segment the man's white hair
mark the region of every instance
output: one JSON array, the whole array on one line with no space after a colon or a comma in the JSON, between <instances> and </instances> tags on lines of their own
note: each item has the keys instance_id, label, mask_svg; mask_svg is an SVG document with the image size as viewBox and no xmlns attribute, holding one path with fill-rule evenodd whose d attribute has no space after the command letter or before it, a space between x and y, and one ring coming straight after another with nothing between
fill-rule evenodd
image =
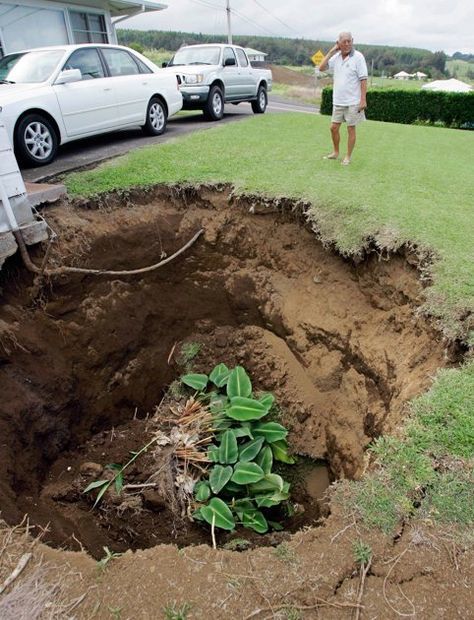
<instances>
[{"instance_id":1,"label":"man's white hair","mask_svg":"<svg viewBox=\"0 0 474 620\"><path fill-rule=\"evenodd\" d=\"M338 39L339 41L347 37L351 39L352 41L353 37L352 34L350 31L344 31L339 34Z\"/></svg>"}]
</instances>

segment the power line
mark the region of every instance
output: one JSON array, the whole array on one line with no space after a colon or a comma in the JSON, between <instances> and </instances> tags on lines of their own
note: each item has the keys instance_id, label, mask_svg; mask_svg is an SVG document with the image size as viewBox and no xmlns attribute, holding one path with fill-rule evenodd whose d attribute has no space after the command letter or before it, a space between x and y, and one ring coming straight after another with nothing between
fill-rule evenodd
<instances>
[{"instance_id":1,"label":"power line","mask_svg":"<svg viewBox=\"0 0 474 620\"><path fill-rule=\"evenodd\" d=\"M254 0L255 4L258 6L274 19L290 30L296 34L298 34L298 32L293 28L287 24L285 22L275 15L262 4L257 0Z\"/></svg>"},{"instance_id":2,"label":"power line","mask_svg":"<svg viewBox=\"0 0 474 620\"><path fill-rule=\"evenodd\" d=\"M236 10L231 8L231 12L237 16L241 19L247 22L252 25L256 26L269 34L273 36L279 36L278 34L268 29L257 22Z\"/></svg>"}]
</instances>

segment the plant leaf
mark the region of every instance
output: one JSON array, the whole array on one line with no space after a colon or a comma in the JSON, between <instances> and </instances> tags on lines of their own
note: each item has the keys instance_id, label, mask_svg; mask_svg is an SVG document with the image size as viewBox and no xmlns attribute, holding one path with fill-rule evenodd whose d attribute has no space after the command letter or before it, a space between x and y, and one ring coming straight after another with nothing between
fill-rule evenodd
<instances>
[{"instance_id":1,"label":"plant leaf","mask_svg":"<svg viewBox=\"0 0 474 620\"><path fill-rule=\"evenodd\" d=\"M210 374L209 379L219 388L220 388L227 384L228 379L230 372L227 366L223 362L214 368Z\"/></svg>"},{"instance_id":2,"label":"plant leaf","mask_svg":"<svg viewBox=\"0 0 474 620\"><path fill-rule=\"evenodd\" d=\"M226 411L226 415L231 418L240 421L258 420L267 414L265 407L257 400L244 397L236 396L231 399L231 406Z\"/></svg>"},{"instance_id":3,"label":"plant leaf","mask_svg":"<svg viewBox=\"0 0 474 620\"><path fill-rule=\"evenodd\" d=\"M251 512L257 510L251 500L247 499L241 499L235 501L232 506L233 509L238 516L241 521L244 512Z\"/></svg>"},{"instance_id":4,"label":"plant leaf","mask_svg":"<svg viewBox=\"0 0 474 620\"><path fill-rule=\"evenodd\" d=\"M222 491L231 494L239 493L241 494L243 490L241 485L239 485L230 481L226 485Z\"/></svg>"},{"instance_id":5,"label":"plant leaf","mask_svg":"<svg viewBox=\"0 0 474 620\"><path fill-rule=\"evenodd\" d=\"M201 508L197 508L192 514L193 519L201 521L204 521L204 519L201 513Z\"/></svg>"},{"instance_id":6,"label":"plant leaf","mask_svg":"<svg viewBox=\"0 0 474 620\"><path fill-rule=\"evenodd\" d=\"M108 489L111 483L111 481L107 481L107 484L106 484L100 489L98 494L93 505L93 508L99 503L105 493Z\"/></svg>"},{"instance_id":7,"label":"plant leaf","mask_svg":"<svg viewBox=\"0 0 474 620\"><path fill-rule=\"evenodd\" d=\"M263 436L242 445L239 451L239 461L250 461L254 460L258 453L259 453L264 441Z\"/></svg>"},{"instance_id":8,"label":"plant leaf","mask_svg":"<svg viewBox=\"0 0 474 620\"><path fill-rule=\"evenodd\" d=\"M101 487L105 484L109 483L110 481L106 479L102 480L95 481L91 483L84 489L83 493L85 493L89 492L94 489Z\"/></svg>"},{"instance_id":9,"label":"plant leaf","mask_svg":"<svg viewBox=\"0 0 474 620\"><path fill-rule=\"evenodd\" d=\"M272 494L278 492L284 492L284 482L282 478L276 474L267 474L264 478L248 487L252 494L264 493L267 494L267 493Z\"/></svg>"},{"instance_id":10,"label":"plant leaf","mask_svg":"<svg viewBox=\"0 0 474 620\"><path fill-rule=\"evenodd\" d=\"M211 397L209 406L212 413L215 414L221 414L225 410L228 405L228 399L225 395L221 394L214 393Z\"/></svg>"},{"instance_id":11,"label":"plant leaf","mask_svg":"<svg viewBox=\"0 0 474 620\"><path fill-rule=\"evenodd\" d=\"M273 521L267 520L268 524L273 530L278 531L283 531L284 529L284 528L280 523Z\"/></svg>"},{"instance_id":12,"label":"plant leaf","mask_svg":"<svg viewBox=\"0 0 474 620\"><path fill-rule=\"evenodd\" d=\"M263 470L265 474L270 474L272 470L273 462L273 454L272 450L270 446L265 446L256 457L255 461Z\"/></svg>"},{"instance_id":13,"label":"plant leaf","mask_svg":"<svg viewBox=\"0 0 474 620\"><path fill-rule=\"evenodd\" d=\"M249 398L251 396L252 390L251 382L244 368L240 366L236 366L230 373L227 382L227 393L230 399L237 396Z\"/></svg>"},{"instance_id":14,"label":"plant leaf","mask_svg":"<svg viewBox=\"0 0 474 620\"><path fill-rule=\"evenodd\" d=\"M257 510L257 511L248 512L244 512L242 518L243 526L252 529L258 533L262 534L268 531L268 524L264 516L261 512Z\"/></svg>"},{"instance_id":15,"label":"plant leaf","mask_svg":"<svg viewBox=\"0 0 474 620\"><path fill-rule=\"evenodd\" d=\"M288 443L284 440L279 440L271 444L271 448L275 459L278 461L283 462L289 464L293 464L296 462L294 458L288 455Z\"/></svg>"},{"instance_id":16,"label":"plant leaf","mask_svg":"<svg viewBox=\"0 0 474 620\"><path fill-rule=\"evenodd\" d=\"M260 396L258 400L266 407L268 413L275 401L275 398L273 394L269 393L265 393Z\"/></svg>"},{"instance_id":17,"label":"plant leaf","mask_svg":"<svg viewBox=\"0 0 474 620\"><path fill-rule=\"evenodd\" d=\"M221 441L219 449L219 462L225 464L231 463L231 464L236 462L238 458L238 451L237 440L233 431L229 429L224 434Z\"/></svg>"},{"instance_id":18,"label":"plant leaf","mask_svg":"<svg viewBox=\"0 0 474 620\"><path fill-rule=\"evenodd\" d=\"M231 478L232 482L242 485L250 484L255 483L259 481L264 478L264 473L262 469L256 463L248 462L240 462L235 465L233 474Z\"/></svg>"},{"instance_id":19,"label":"plant leaf","mask_svg":"<svg viewBox=\"0 0 474 620\"><path fill-rule=\"evenodd\" d=\"M196 501L200 502L204 502L208 500L211 495L211 491L208 483L203 481L196 483L194 489L194 493Z\"/></svg>"},{"instance_id":20,"label":"plant leaf","mask_svg":"<svg viewBox=\"0 0 474 620\"><path fill-rule=\"evenodd\" d=\"M285 427L278 423L274 422L266 422L264 423L255 424L253 428L253 432L256 437L264 437L268 443L272 443L286 438L288 431Z\"/></svg>"},{"instance_id":21,"label":"plant leaf","mask_svg":"<svg viewBox=\"0 0 474 620\"><path fill-rule=\"evenodd\" d=\"M236 438L248 437L253 440L252 430L248 427L241 426L239 427L233 429Z\"/></svg>"},{"instance_id":22,"label":"plant leaf","mask_svg":"<svg viewBox=\"0 0 474 620\"><path fill-rule=\"evenodd\" d=\"M181 382L190 387L198 391L202 391L206 388L208 381L208 376L204 374L188 374L181 377Z\"/></svg>"},{"instance_id":23,"label":"plant leaf","mask_svg":"<svg viewBox=\"0 0 474 620\"><path fill-rule=\"evenodd\" d=\"M210 500L209 504L200 508L200 512L205 521L211 525L212 525L214 518L214 525L220 529L231 530L235 529L235 521L231 511L227 504L219 498L214 497Z\"/></svg>"},{"instance_id":24,"label":"plant leaf","mask_svg":"<svg viewBox=\"0 0 474 620\"><path fill-rule=\"evenodd\" d=\"M218 494L230 480L233 473L233 469L230 465L224 468L222 465L215 465L211 471L209 478L209 483L213 493Z\"/></svg>"},{"instance_id":25,"label":"plant leaf","mask_svg":"<svg viewBox=\"0 0 474 620\"><path fill-rule=\"evenodd\" d=\"M118 494L119 496L123 488L123 474L121 470L120 472L118 472L114 480L114 484L117 495Z\"/></svg>"},{"instance_id":26,"label":"plant leaf","mask_svg":"<svg viewBox=\"0 0 474 620\"><path fill-rule=\"evenodd\" d=\"M219 447L213 444L212 444L208 446L207 454L207 458L212 462L216 462L215 463L219 462Z\"/></svg>"}]
</instances>

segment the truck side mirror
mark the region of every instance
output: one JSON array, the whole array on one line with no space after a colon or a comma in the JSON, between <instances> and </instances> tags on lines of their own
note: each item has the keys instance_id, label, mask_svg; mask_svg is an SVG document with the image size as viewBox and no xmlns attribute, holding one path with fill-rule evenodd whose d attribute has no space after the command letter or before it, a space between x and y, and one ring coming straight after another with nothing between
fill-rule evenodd
<instances>
[{"instance_id":1,"label":"truck side mirror","mask_svg":"<svg viewBox=\"0 0 474 620\"><path fill-rule=\"evenodd\" d=\"M236 59L234 58L228 57L230 58L226 58L224 62L224 67L229 66L235 66L236 64Z\"/></svg>"}]
</instances>

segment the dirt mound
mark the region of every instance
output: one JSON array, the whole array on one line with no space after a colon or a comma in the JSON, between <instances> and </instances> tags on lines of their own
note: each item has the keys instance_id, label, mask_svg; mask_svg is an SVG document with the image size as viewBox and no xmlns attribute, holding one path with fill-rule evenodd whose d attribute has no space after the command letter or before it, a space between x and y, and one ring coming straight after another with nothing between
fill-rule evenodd
<instances>
[{"instance_id":1,"label":"dirt mound","mask_svg":"<svg viewBox=\"0 0 474 620\"><path fill-rule=\"evenodd\" d=\"M315 77L304 73L290 69L286 67L277 65L268 65L272 72L274 82L277 83L295 86L309 87L310 88L315 86Z\"/></svg>"},{"instance_id":2,"label":"dirt mound","mask_svg":"<svg viewBox=\"0 0 474 620\"><path fill-rule=\"evenodd\" d=\"M142 446L149 416L180 371L170 354L186 342L199 343L199 353L192 361L196 371L207 371L219 362L246 367L257 389L274 392L281 409L281 421L290 429L289 442L293 452L327 464L331 479L360 476L366 467L365 448L372 439L399 426L408 400L427 387L435 370L448 362L445 349L424 319L414 312L423 292L415 271L402 256L384 262L373 256L357 266L325 250L305 226L301 214L230 197L229 191L204 189L199 193L160 189L143 198L144 205L118 196L97 208L61 205L48 210L48 219L62 240L52 253L52 262L113 269L135 268L155 262L179 248L201 227L206 233L185 255L154 273L121 279L68 275L38 287L13 258L3 273L3 303L0 309L0 325L7 336L0 351L2 399L0 421L3 448L0 465L0 497L3 518L13 525L28 513L33 524L50 527L44 538L54 545L88 549L99 558L103 545L117 551L175 541L182 545L210 540L206 530L184 531L170 522L161 499L151 492L114 514L114 527L103 512L93 513L81 490L98 467L124 460L128 452ZM350 577L353 563L345 545L336 551L331 569L322 555L335 552L322 533L310 530L291 539L288 534L263 542L268 545L288 541L273 559L277 565L270 584L266 570L257 577L270 551L263 549L235 563L232 554L219 555L221 566L200 577L199 569L214 563L206 546L186 551L187 563L172 547L160 547L121 558L113 587L116 593L125 569L131 598L120 598L128 617L156 617L152 600L142 599L143 615L133 615L137 583L172 580L173 599L185 601L181 579L188 579L185 596L197 600L203 583L221 587L223 574L236 572L256 580L252 608L272 609L273 587L290 592L289 574L303 590L298 601L309 609L311 593L317 589L316 564L323 570L329 589L317 592L333 598ZM288 524L290 532L317 521L321 515L317 500L320 489L311 497L311 488L320 485L321 477L311 471L302 492L305 517ZM231 607L226 606L223 595L214 600L209 592L196 617L245 617L239 606L249 607L230 591ZM149 474L145 460L133 473L130 483L142 482ZM335 537L340 517L334 516L327 527ZM313 557L319 546L326 551ZM247 584L239 592L250 594ZM93 573L88 563L84 575Z\"/></svg>"}]
</instances>

